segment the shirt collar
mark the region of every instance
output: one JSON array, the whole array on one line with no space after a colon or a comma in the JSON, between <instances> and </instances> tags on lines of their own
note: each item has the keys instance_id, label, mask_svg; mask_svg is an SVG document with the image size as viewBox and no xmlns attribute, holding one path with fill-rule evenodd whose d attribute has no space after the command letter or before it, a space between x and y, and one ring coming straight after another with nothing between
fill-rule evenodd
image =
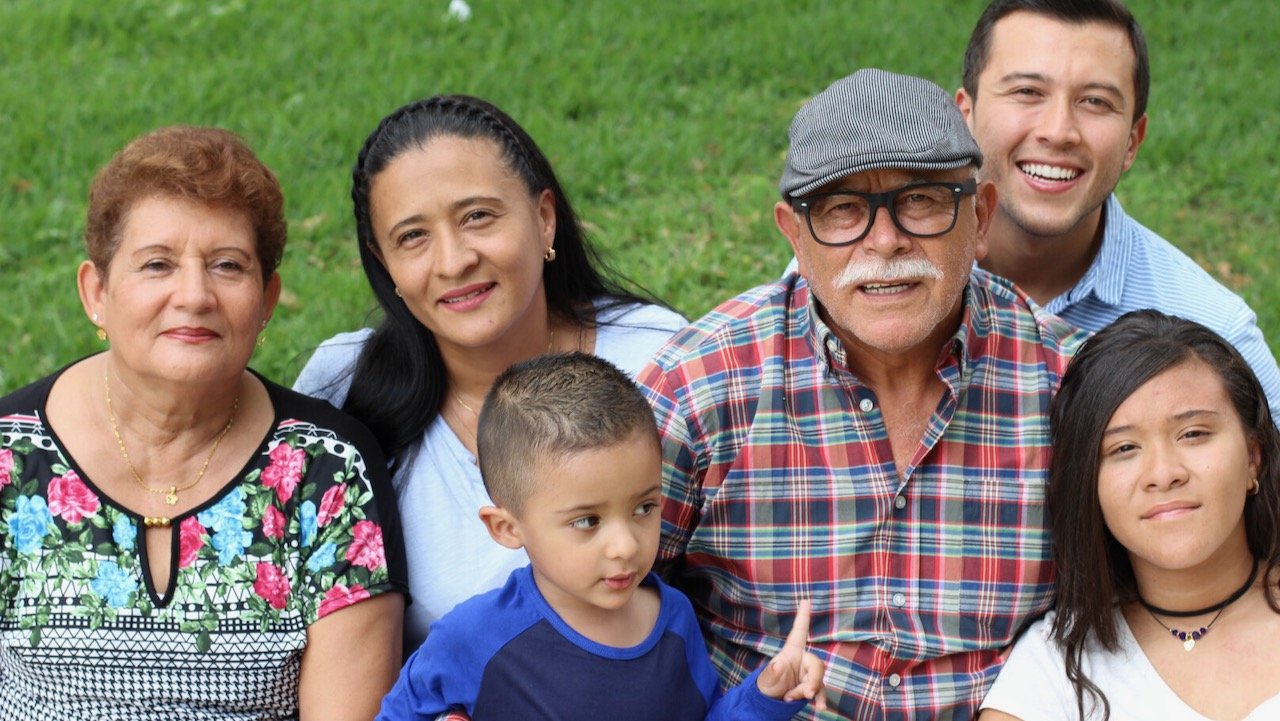
<instances>
[{"instance_id":1,"label":"shirt collar","mask_svg":"<svg viewBox=\"0 0 1280 721\"><path fill-rule=\"evenodd\" d=\"M1060 314L1064 309L1085 299L1091 294L1107 305L1118 306L1122 300L1126 273L1132 248L1132 235L1128 230L1131 225L1116 196L1112 193L1105 202L1100 222L1103 227L1102 240L1098 251L1083 277L1070 289L1047 304L1046 310Z\"/></svg>"}]
</instances>

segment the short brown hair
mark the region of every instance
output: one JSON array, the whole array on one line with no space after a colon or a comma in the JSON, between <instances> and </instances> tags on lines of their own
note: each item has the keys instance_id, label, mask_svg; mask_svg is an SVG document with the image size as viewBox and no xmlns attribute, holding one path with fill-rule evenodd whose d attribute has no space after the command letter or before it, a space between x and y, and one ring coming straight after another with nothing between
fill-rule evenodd
<instances>
[{"instance_id":1,"label":"short brown hair","mask_svg":"<svg viewBox=\"0 0 1280 721\"><path fill-rule=\"evenodd\" d=\"M1041 15L1060 22L1077 25L1092 22L1113 26L1125 32L1135 56L1134 76L1135 104L1131 122L1136 123L1146 112L1150 83L1150 67L1146 40L1140 26L1132 14L1120 0L993 0L981 15L972 33L964 55L963 85L967 94L976 101L978 89L978 78L988 63L993 28L999 20L1015 12L1021 11Z\"/></svg>"},{"instance_id":2,"label":"short brown hair","mask_svg":"<svg viewBox=\"0 0 1280 721\"><path fill-rule=\"evenodd\" d=\"M485 487L494 503L519 515L528 496L538 488L529 470L537 468L540 461L598 448L611 446L639 435L660 454L658 434L653 412L641 391L627 375L608 362L591 354L573 353L543 355L514 364L496 379L481 410L477 432L478 461Z\"/></svg>"},{"instance_id":3,"label":"short brown hair","mask_svg":"<svg viewBox=\"0 0 1280 721\"><path fill-rule=\"evenodd\" d=\"M120 243L123 226L131 208L142 199L155 196L180 198L245 213L253 228L264 284L281 262L287 231L283 208L283 195L276 175L259 160L238 135L224 129L189 126L172 126L154 130L130 142L96 175L89 192L85 240L88 255L100 273L105 274Z\"/></svg>"}]
</instances>

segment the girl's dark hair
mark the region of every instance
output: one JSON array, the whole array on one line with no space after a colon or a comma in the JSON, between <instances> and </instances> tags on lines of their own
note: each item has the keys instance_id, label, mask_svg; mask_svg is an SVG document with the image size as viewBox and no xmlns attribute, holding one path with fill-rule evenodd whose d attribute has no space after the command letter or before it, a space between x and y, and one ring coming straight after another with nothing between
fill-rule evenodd
<instances>
[{"instance_id":1,"label":"girl's dark hair","mask_svg":"<svg viewBox=\"0 0 1280 721\"><path fill-rule=\"evenodd\" d=\"M1159 374L1188 360L1199 359L1217 373L1241 422L1246 438L1259 454L1258 493L1247 497L1244 515L1248 546L1255 559L1261 560L1269 585L1280 561L1280 439L1264 391L1248 364L1228 341L1198 323L1149 310L1129 312L1086 342L1069 366L1052 408L1051 423L1054 445L1047 498L1057 573L1057 593L1053 635L1064 648L1067 675L1074 687L1081 719L1085 718L1086 695L1109 718L1110 705L1103 693L1085 674L1081 665L1086 643L1093 642L1112 652L1118 651L1118 629L1113 611L1116 604L1137 600L1137 587L1126 549L1116 540L1103 521L1098 492L1098 475L1102 435L1115 411L1135 390ZM1280 600L1268 585L1267 603L1280 614Z\"/></svg>"},{"instance_id":2,"label":"girl's dark hair","mask_svg":"<svg viewBox=\"0 0 1280 721\"><path fill-rule=\"evenodd\" d=\"M546 157L528 134L512 119L489 102L463 95L437 95L408 104L387 115L361 146L352 174L352 196L360 258L367 278L384 316L363 348L355 367L344 409L366 424L379 440L386 456L398 465L402 453L420 443L426 429L438 416L445 390L446 376L441 355L431 332L416 319L395 292L394 283L378 255L370 217L370 186L374 177L405 151L422 148L437 137L484 138L496 144L507 167L521 179L533 197L548 189L555 199L555 262L544 263L543 278L549 312L583 326L593 326L597 311L628 304L654 302L625 290L597 268L607 270L588 240ZM603 308L594 304L607 298Z\"/></svg>"}]
</instances>

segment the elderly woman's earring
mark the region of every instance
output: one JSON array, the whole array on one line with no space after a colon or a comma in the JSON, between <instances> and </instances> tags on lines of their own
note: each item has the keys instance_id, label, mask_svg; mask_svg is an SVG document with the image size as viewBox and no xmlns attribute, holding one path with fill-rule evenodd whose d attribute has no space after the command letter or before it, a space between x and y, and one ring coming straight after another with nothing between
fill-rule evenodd
<instances>
[{"instance_id":1,"label":"elderly woman's earring","mask_svg":"<svg viewBox=\"0 0 1280 721\"><path fill-rule=\"evenodd\" d=\"M1257 495L1260 490L1260 484L1257 478L1255 477L1251 479L1247 492L1248 495Z\"/></svg>"},{"instance_id":2,"label":"elderly woman's earring","mask_svg":"<svg viewBox=\"0 0 1280 721\"><path fill-rule=\"evenodd\" d=\"M544 255L544 261L548 263L553 262L556 257L556 250L552 247L547 249L546 253Z\"/></svg>"},{"instance_id":3,"label":"elderly woman's earring","mask_svg":"<svg viewBox=\"0 0 1280 721\"><path fill-rule=\"evenodd\" d=\"M108 338L107 332L100 326L98 326L95 333L98 340L105 342ZM95 312L91 318L95 325L99 323L99 315Z\"/></svg>"},{"instance_id":4,"label":"elderly woman's earring","mask_svg":"<svg viewBox=\"0 0 1280 721\"><path fill-rule=\"evenodd\" d=\"M398 286L394 286L394 292L397 297L403 299L403 296Z\"/></svg>"},{"instance_id":5,"label":"elderly woman's earring","mask_svg":"<svg viewBox=\"0 0 1280 721\"><path fill-rule=\"evenodd\" d=\"M265 330L268 324L268 320L263 319L260 332L256 340L255 344L257 348L261 348L265 345L266 337Z\"/></svg>"}]
</instances>

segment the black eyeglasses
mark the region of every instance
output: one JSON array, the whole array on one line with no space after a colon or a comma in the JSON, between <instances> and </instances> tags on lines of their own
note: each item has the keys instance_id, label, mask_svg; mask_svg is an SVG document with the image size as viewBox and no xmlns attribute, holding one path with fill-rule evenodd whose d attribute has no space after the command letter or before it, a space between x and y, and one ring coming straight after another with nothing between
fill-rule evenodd
<instances>
[{"instance_id":1,"label":"black eyeglasses","mask_svg":"<svg viewBox=\"0 0 1280 721\"><path fill-rule=\"evenodd\" d=\"M893 190L877 193L850 191L836 191L810 194L792 199L793 210L804 215L811 233L818 243L829 246L844 246L861 240L869 233L879 207L885 207L896 227L908 235L925 238L946 234L955 227L961 197L976 194L977 181L971 178L961 182L936 182L912 184Z\"/></svg>"}]
</instances>

